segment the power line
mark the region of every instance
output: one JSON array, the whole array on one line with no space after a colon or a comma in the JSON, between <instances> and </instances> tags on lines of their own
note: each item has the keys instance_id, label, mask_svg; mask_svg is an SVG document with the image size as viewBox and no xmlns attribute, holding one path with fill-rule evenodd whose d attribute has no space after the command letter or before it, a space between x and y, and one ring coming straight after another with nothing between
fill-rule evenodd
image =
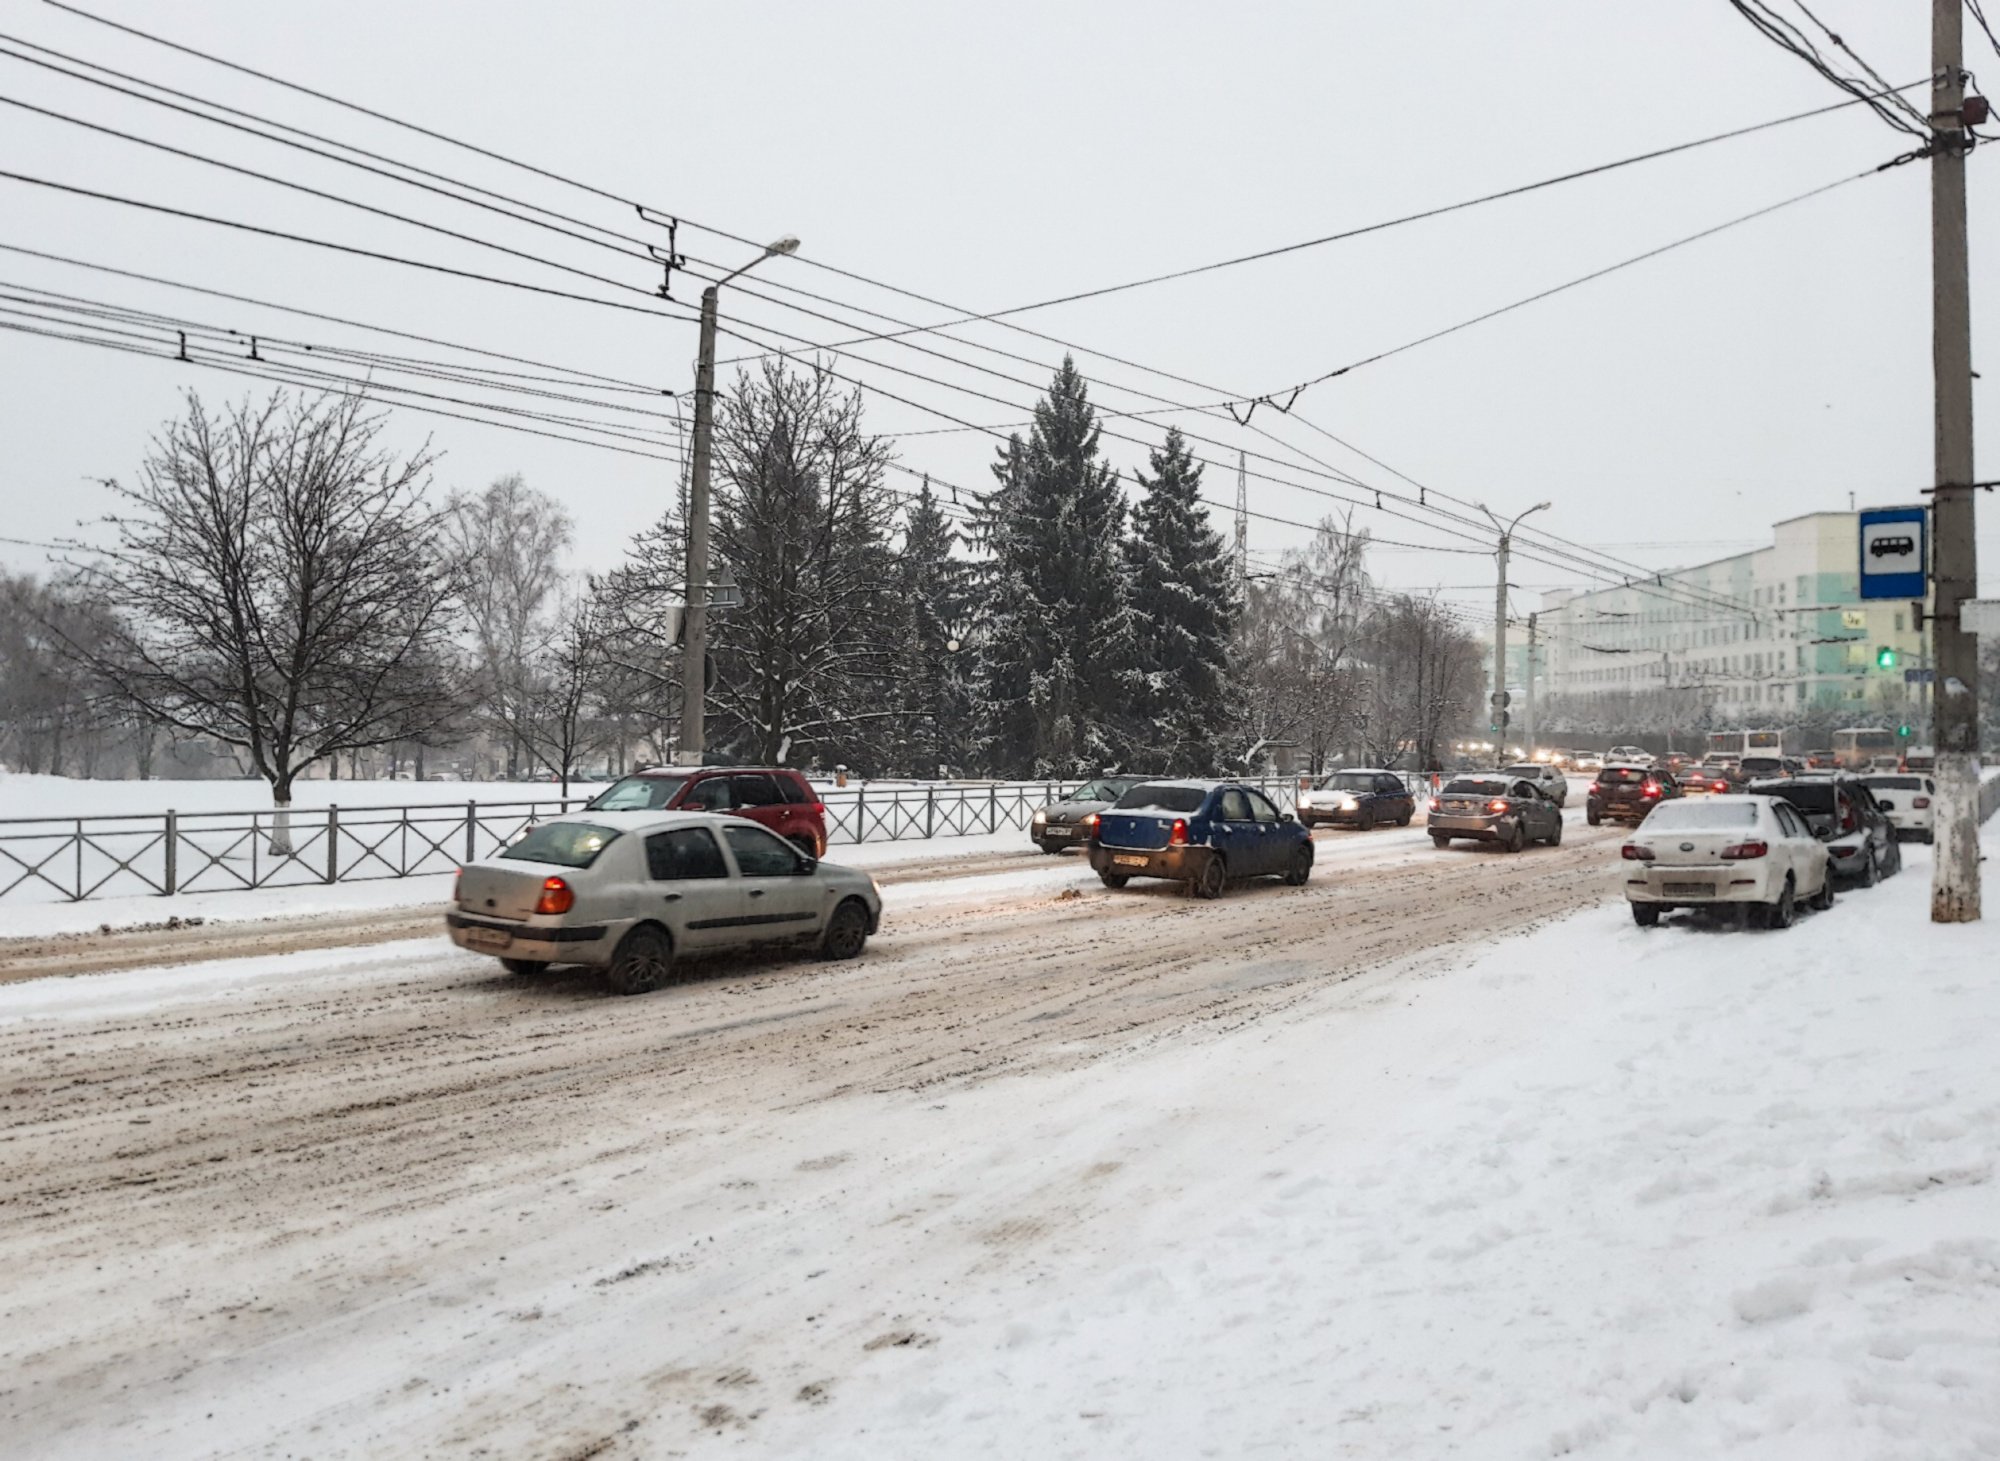
<instances>
[{"instance_id":1,"label":"power line","mask_svg":"<svg viewBox=\"0 0 2000 1461\"><path fill-rule=\"evenodd\" d=\"M1781 48L1803 60L1824 78L1853 97L1855 102L1865 103L1884 121L1897 130L1928 141L1929 131L1921 118L1916 126L1883 102L1881 93L1872 94L1858 81L1841 73L1824 58L1802 30L1778 14L1762 0L1728 0L1733 8L1758 31Z\"/></svg>"}]
</instances>

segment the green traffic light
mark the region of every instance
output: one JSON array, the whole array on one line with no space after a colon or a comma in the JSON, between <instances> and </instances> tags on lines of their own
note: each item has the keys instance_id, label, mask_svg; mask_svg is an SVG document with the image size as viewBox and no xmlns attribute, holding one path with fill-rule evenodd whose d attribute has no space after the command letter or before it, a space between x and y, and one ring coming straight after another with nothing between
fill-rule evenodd
<instances>
[{"instance_id":1,"label":"green traffic light","mask_svg":"<svg viewBox=\"0 0 2000 1461\"><path fill-rule=\"evenodd\" d=\"M1908 739L1912 733L1912 727L1907 724L1902 724L1897 727L1897 734L1899 738Z\"/></svg>"},{"instance_id":2,"label":"green traffic light","mask_svg":"<svg viewBox=\"0 0 2000 1461\"><path fill-rule=\"evenodd\" d=\"M1876 663L1879 668L1892 668L1896 665L1897 655L1896 649L1886 646L1878 648L1876 656Z\"/></svg>"}]
</instances>

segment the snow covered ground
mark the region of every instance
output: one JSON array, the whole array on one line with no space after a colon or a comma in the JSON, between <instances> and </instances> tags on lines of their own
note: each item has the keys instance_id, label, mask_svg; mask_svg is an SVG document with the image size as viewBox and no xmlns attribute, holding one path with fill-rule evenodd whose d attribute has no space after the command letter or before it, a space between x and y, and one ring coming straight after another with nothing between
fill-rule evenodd
<instances>
[{"instance_id":1,"label":"snow covered ground","mask_svg":"<svg viewBox=\"0 0 2000 1461\"><path fill-rule=\"evenodd\" d=\"M1051 1057L996 1075L950 1077L944 1052L983 1038L971 966L1012 924L938 903L897 923L878 959L805 982L781 969L655 1001L588 1001L489 978L485 962L419 943L218 967L0 987L0 1030L23 1085L1 1100L17 1159L53 1141L88 1166L18 1172L0 1232L0 1454L31 1456L1081 1456L1966 1458L2000 1453L2000 927L1927 924L1928 850L1910 847L1907 873L1780 933L1726 932L1677 920L1639 931L1616 900L1498 942L1477 940L1483 908L1555 868L1602 865L1601 892L1616 891L1615 837L1516 858L1423 851L1469 894L1432 907L1475 941L1294 987L1250 1014L1220 1001L1351 939L1396 940L1338 880L1202 905L1127 895L1033 901L1032 936L1002 973L1046 992L999 1044L1047 1030ZM1139 1031L1090 1059L1074 1017L1107 975L1193 941L1226 956L1190 967L1227 1017L1145 1026L1163 991L1141 983L1098 1027ZM289 1066L316 1072L335 1108L315 1108ZM138 1185L103 1194L104 1161ZM1048 880L1088 876L1051 858Z\"/></svg>"}]
</instances>

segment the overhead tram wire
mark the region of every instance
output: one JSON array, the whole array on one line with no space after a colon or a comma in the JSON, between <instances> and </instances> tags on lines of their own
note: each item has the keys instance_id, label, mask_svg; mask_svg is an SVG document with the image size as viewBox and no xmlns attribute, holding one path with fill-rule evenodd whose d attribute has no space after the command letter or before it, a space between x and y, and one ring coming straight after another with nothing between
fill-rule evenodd
<instances>
[{"instance_id":1,"label":"overhead tram wire","mask_svg":"<svg viewBox=\"0 0 2000 1461\"><path fill-rule=\"evenodd\" d=\"M607 199L629 204L644 211L642 205L609 192L519 161L432 130L415 125L373 110L309 88L237 64L128 26L96 16L75 6L61 4L59 0L49 0L60 8L80 16L185 53L192 54L216 64L254 76L267 81L361 113L389 123L447 143L544 177L560 182ZM1834 104L1816 111L1774 121L1692 142L1666 151L1678 151L1754 131L1834 110L1871 99L1865 96L1857 96L1850 101ZM915 298L924 299L925 297L906 290L839 269L816 260L809 259L805 261L814 267L828 270L880 288L888 289ZM751 241L725 230L715 229L694 220L680 219L691 227L746 243ZM1132 362L1121 362L1149 372L1190 384L1197 384L1180 377ZM1055 343L1065 343L1070 348L1112 359L1116 358L1065 342L1059 341ZM1622 166L1644 158L1632 158L1609 166ZM944 326L922 327L926 332L948 327ZM1005 321L1000 321L1006 328L1022 328ZM945 308L952 306L926 300ZM1545 182L1530 187L1546 186L1550 184ZM1665 155L1663 153L1647 154L1647 156ZM986 318L982 316L970 316L967 318ZM1453 207L1470 206L1462 203ZM1040 336L1040 338L1053 339L1053 337ZM1033 335L1039 332L1027 331ZM1600 168L1593 171L1605 170Z\"/></svg>"}]
</instances>

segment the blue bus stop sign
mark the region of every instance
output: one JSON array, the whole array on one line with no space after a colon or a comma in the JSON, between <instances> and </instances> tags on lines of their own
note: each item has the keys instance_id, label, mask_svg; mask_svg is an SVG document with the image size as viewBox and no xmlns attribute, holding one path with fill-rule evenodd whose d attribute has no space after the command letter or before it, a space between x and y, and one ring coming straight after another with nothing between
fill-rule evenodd
<instances>
[{"instance_id":1,"label":"blue bus stop sign","mask_svg":"<svg viewBox=\"0 0 2000 1461\"><path fill-rule=\"evenodd\" d=\"M1863 510L1859 515L1859 590L1861 599L1893 599L1920 600L1926 597L1928 579L1927 509L1921 506Z\"/></svg>"}]
</instances>

